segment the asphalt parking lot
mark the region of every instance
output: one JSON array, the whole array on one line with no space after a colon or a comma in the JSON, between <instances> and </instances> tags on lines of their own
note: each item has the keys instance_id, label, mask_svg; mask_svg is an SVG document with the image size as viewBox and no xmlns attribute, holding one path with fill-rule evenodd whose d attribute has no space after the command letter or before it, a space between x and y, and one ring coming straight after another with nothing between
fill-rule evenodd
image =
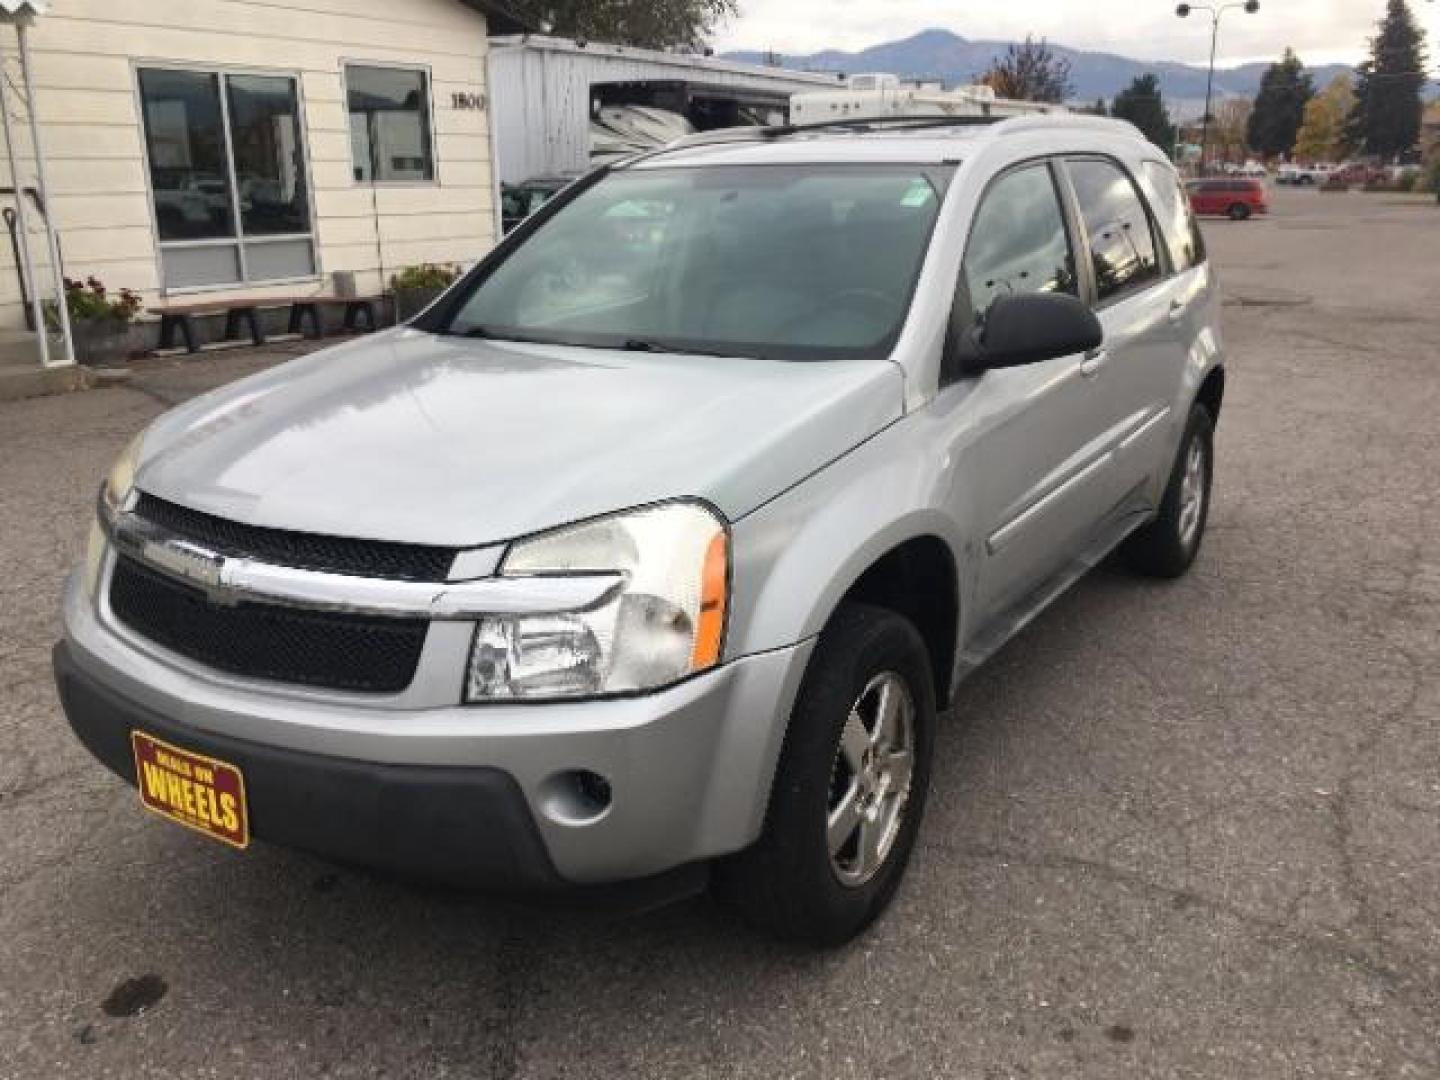
<instances>
[{"instance_id":1,"label":"asphalt parking lot","mask_svg":"<svg viewBox=\"0 0 1440 1080\"><path fill-rule=\"evenodd\" d=\"M171 403L272 360L241 355L151 366L128 387L0 405L0 1076L155 1077L1256 1077L1432 1077L1440 1075L1440 296L1440 208L1420 198L1278 191L1269 220L1206 223L1207 240L1226 287L1226 332L1232 356L1210 533L1194 573L1164 586L1101 568L973 677L941 733L934 794L910 877L890 915L859 943L826 955L760 941L705 898L639 916L529 906L413 888L260 846L241 856L157 819L75 744L59 712L48 669L61 576L78 551L98 479L132 432Z\"/></svg>"}]
</instances>

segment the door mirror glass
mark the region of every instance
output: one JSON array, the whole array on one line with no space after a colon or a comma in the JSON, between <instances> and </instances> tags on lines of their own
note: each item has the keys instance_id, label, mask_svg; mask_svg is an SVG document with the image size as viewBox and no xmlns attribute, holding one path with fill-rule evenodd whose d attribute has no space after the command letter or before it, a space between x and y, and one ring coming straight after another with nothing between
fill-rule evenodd
<instances>
[{"instance_id":1,"label":"door mirror glass","mask_svg":"<svg viewBox=\"0 0 1440 1080\"><path fill-rule=\"evenodd\" d=\"M982 321L970 331L965 353L966 369L972 372L1025 365L1098 349L1103 340L1103 329L1095 314L1076 297L1056 293L1031 294L999 297L988 308Z\"/></svg>"}]
</instances>

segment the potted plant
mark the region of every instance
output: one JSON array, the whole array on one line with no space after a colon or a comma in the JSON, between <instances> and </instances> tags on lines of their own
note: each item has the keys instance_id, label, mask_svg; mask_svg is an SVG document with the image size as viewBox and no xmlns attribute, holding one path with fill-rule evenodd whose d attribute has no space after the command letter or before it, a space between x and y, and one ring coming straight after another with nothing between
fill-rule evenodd
<instances>
[{"instance_id":1,"label":"potted plant","mask_svg":"<svg viewBox=\"0 0 1440 1080\"><path fill-rule=\"evenodd\" d=\"M415 316L443 293L459 276L459 268L452 264L425 263L406 267L393 275L390 282L394 298L397 322L404 322Z\"/></svg>"},{"instance_id":2,"label":"potted plant","mask_svg":"<svg viewBox=\"0 0 1440 1080\"><path fill-rule=\"evenodd\" d=\"M90 366L105 366L128 357L131 350L131 330L142 303L141 296L126 287L112 296L102 282L93 275L82 281L64 278L66 304L70 320L76 362ZM59 328L59 321L53 305L46 308L46 322L49 329L56 332Z\"/></svg>"}]
</instances>

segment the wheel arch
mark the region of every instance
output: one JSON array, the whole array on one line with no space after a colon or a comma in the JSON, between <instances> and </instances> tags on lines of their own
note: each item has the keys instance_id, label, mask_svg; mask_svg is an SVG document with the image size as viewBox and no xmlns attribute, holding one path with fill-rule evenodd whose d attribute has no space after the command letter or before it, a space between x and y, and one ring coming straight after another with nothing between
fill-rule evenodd
<instances>
[{"instance_id":1,"label":"wheel arch","mask_svg":"<svg viewBox=\"0 0 1440 1080\"><path fill-rule=\"evenodd\" d=\"M1225 392L1226 376L1224 365L1217 364L1207 372L1196 392L1195 402L1205 406L1210 415L1212 422L1218 423Z\"/></svg>"},{"instance_id":2,"label":"wheel arch","mask_svg":"<svg viewBox=\"0 0 1440 1080\"><path fill-rule=\"evenodd\" d=\"M947 543L934 533L919 533L891 547L862 570L840 596L828 616L827 622L847 603L863 603L889 610L911 621L924 641L932 671L935 699L943 709L950 699L959 634L959 577L954 557Z\"/></svg>"}]
</instances>

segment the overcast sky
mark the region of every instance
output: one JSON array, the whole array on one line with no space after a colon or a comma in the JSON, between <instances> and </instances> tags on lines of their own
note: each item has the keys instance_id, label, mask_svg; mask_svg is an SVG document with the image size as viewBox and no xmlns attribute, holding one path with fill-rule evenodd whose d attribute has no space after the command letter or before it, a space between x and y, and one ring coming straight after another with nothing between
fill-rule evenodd
<instances>
[{"instance_id":1,"label":"overcast sky","mask_svg":"<svg viewBox=\"0 0 1440 1080\"><path fill-rule=\"evenodd\" d=\"M1111 52L1142 59L1170 59L1202 66L1208 60L1209 18L1197 13L1184 20L1177 18L1171 0L869 0L740 0L742 15L721 29L714 42L718 49L773 49L783 54L809 53L832 47L853 51L930 28L944 28L971 40L1014 40L1030 32L1068 46ZM1236 9L1223 15L1219 65L1275 57L1288 43L1308 62L1354 62L1364 54L1368 39L1385 7L1385 0L1261 0L1261 10L1252 16ZM1440 0L1411 0L1411 6L1429 32L1431 71L1440 67Z\"/></svg>"}]
</instances>

